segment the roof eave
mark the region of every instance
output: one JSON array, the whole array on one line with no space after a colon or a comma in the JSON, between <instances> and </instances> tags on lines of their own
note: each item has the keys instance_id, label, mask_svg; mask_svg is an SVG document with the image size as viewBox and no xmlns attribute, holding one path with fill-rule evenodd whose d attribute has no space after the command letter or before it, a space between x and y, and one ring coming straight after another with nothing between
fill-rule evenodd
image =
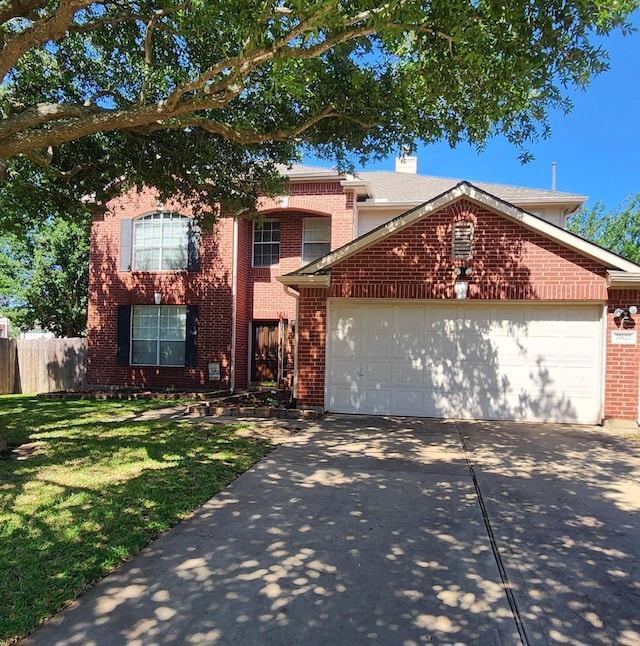
<instances>
[{"instance_id":1,"label":"roof eave","mask_svg":"<svg viewBox=\"0 0 640 646\"><path fill-rule=\"evenodd\" d=\"M313 275L297 274L288 274L276 277L277 281L284 285L298 290L301 287L314 288L329 288L331 278L330 274Z\"/></svg>"},{"instance_id":2,"label":"roof eave","mask_svg":"<svg viewBox=\"0 0 640 646\"><path fill-rule=\"evenodd\" d=\"M351 177L347 177L347 179L342 180L340 183L342 187L346 190L352 191L356 196L372 196L371 188L371 184L369 180L356 179Z\"/></svg>"},{"instance_id":3,"label":"roof eave","mask_svg":"<svg viewBox=\"0 0 640 646\"><path fill-rule=\"evenodd\" d=\"M629 272L617 270L607 270L607 286L612 289L640 289L640 270L633 272Z\"/></svg>"}]
</instances>

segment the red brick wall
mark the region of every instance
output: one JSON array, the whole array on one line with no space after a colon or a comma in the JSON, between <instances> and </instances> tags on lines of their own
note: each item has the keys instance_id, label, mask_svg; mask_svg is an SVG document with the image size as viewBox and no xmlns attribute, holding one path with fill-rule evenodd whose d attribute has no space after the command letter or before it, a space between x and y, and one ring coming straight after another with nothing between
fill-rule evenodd
<instances>
[{"instance_id":1,"label":"red brick wall","mask_svg":"<svg viewBox=\"0 0 640 646\"><path fill-rule=\"evenodd\" d=\"M460 201L391 236L333 267L330 296L361 298L451 299L455 297L454 267L471 267L468 298L500 300L607 300L605 270L597 264L505 218L465 200ZM452 260L452 221L473 221L475 227L474 257L469 261Z\"/></svg>"},{"instance_id":2,"label":"red brick wall","mask_svg":"<svg viewBox=\"0 0 640 646\"><path fill-rule=\"evenodd\" d=\"M300 296L298 346L298 363L297 400L306 406L324 406L324 388L325 374L327 295L325 289L301 289Z\"/></svg>"},{"instance_id":3,"label":"red brick wall","mask_svg":"<svg viewBox=\"0 0 640 646\"><path fill-rule=\"evenodd\" d=\"M132 193L110 205L105 215L95 220L92 230L89 285L88 332L88 384L95 385L135 386L186 389L196 388L215 389L228 386L229 380L231 337L231 276L232 220L224 219L219 222L214 235L202 236L200 256L200 272L119 272L120 221L124 218L132 218L156 210L156 200L152 191L141 194ZM117 305L153 304L154 292L162 293L162 304L199 305L197 345L198 366L193 368L118 366L116 360L117 338ZM221 366L221 381L208 381L208 362L219 362ZM178 204L166 204L164 209L190 216L190 210Z\"/></svg>"},{"instance_id":4,"label":"red brick wall","mask_svg":"<svg viewBox=\"0 0 640 646\"><path fill-rule=\"evenodd\" d=\"M329 182L311 182L290 185L284 204L278 199L263 200L260 207L261 216L280 220L280 264L276 267L252 267L253 222L248 222L243 230L248 251L239 268L239 274L246 272L247 278L246 310L249 314L246 325L247 331L251 320L275 320L284 319L290 322L297 316L295 298L287 295L282 285L275 278L298 269L302 266L302 234L304 217L331 217L331 250L336 249L353 239L353 201L351 195L345 195L339 181ZM288 374L293 373L294 335L290 333L286 359ZM237 362L245 360L249 353L242 354L237 352ZM247 365L247 374L251 367Z\"/></svg>"},{"instance_id":5,"label":"red brick wall","mask_svg":"<svg viewBox=\"0 0 640 646\"><path fill-rule=\"evenodd\" d=\"M200 272L119 272L120 221L124 218L133 218L156 210L156 198L153 190L140 193L133 192L111 203L105 215L93 223L90 264L90 299L88 315L89 345L88 382L92 385L129 385L169 388L198 388L215 389L230 385L232 329L232 275L233 219L225 218L220 221L213 235L202 235ZM287 295L275 277L299 268L301 264L302 218L322 215L332 217L332 250L352 239L353 204L351 197L344 194L338 180L291 185L284 209L279 200L264 200L261 207L266 217L281 218L281 263L275 268L252 268L252 223L242 219L238 223L238 245L236 293L236 348L234 381L236 388L245 388L250 380L251 320L295 319L295 300ZM146 367L120 367L116 363L118 305L152 304L155 291L163 294L163 304L199 305L199 323L197 343L198 366L194 368ZM221 362L221 382L208 382L208 362ZM165 204L165 209L191 216L190 208L175 204ZM287 352L289 371L293 368L293 334Z\"/></svg>"},{"instance_id":6,"label":"red brick wall","mask_svg":"<svg viewBox=\"0 0 640 646\"><path fill-rule=\"evenodd\" d=\"M455 278L452 270L457 266L472 267L468 299L497 300L607 301L606 272L602 266L503 217L465 200L460 201L379 242L332 267L330 289L301 290L298 397L302 404L320 405L324 404L326 297L372 298L453 299ZM605 418L637 419L640 360L638 346L612 345L610 331L618 328L612 317L615 307L640 306L640 291L611 291L606 346ZM459 220L469 220L475 223L474 258L469 261L452 260L451 223ZM314 331L306 330L310 324L318 328Z\"/></svg>"},{"instance_id":7,"label":"red brick wall","mask_svg":"<svg viewBox=\"0 0 640 646\"><path fill-rule=\"evenodd\" d=\"M605 400L605 419L619 419L638 420L638 396L640 384L640 347L637 342L633 345L621 345L612 343L612 331L619 330L637 330L640 323L640 314L635 316L627 324L620 320L614 319L614 311L618 308L626 309L633 304L640 308L640 290L611 290L607 311L606 351Z\"/></svg>"}]
</instances>

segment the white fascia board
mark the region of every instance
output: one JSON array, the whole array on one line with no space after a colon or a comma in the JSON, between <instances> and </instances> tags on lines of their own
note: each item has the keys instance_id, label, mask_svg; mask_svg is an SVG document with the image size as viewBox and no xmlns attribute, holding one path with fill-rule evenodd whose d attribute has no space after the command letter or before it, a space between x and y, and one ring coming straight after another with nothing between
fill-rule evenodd
<instances>
[{"instance_id":1,"label":"white fascia board","mask_svg":"<svg viewBox=\"0 0 640 646\"><path fill-rule=\"evenodd\" d=\"M392 201L382 200L378 201L372 200L373 201L368 200L359 203L359 208L363 210L391 208L403 208L406 210L417 207L424 202L406 201Z\"/></svg>"},{"instance_id":2,"label":"white fascia board","mask_svg":"<svg viewBox=\"0 0 640 646\"><path fill-rule=\"evenodd\" d=\"M348 175L346 179L340 182L341 185L345 191L352 191L355 195L360 196L362 195L367 196L371 195L370 185L370 181L366 180L359 179L355 179Z\"/></svg>"},{"instance_id":3,"label":"white fascia board","mask_svg":"<svg viewBox=\"0 0 640 646\"><path fill-rule=\"evenodd\" d=\"M284 275L276 277L277 281L284 285L292 287L311 287L328 288L330 285L331 274L315 275L307 275L300 274L296 275Z\"/></svg>"},{"instance_id":4,"label":"white fascia board","mask_svg":"<svg viewBox=\"0 0 640 646\"><path fill-rule=\"evenodd\" d=\"M303 268L298 275L315 273L343 260L365 248L461 198L467 198L513 219L532 231L537 232L609 268L613 268L632 273L640 271L640 266L600 247L569 232L489 194L482 190L477 189L465 181L434 199L392 220Z\"/></svg>"},{"instance_id":5,"label":"white fascia board","mask_svg":"<svg viewBox=\"0 0 640 646\"><path fill-rule=\"evenodd\" d=\"M525 197L515 197L512 201L516 204L556 204L560 205L567 204L571 204L571 205L584 203L588 198L587 196L573 195L558 195L556 196L543 196L537 197L533 196Z\"/></svg>"},{"instance_id":6,"label":"white fascia board","mask_svg":"<svg viewBox=\"0 0 640 646\"><path fill-rule=\"evenodd\" d=\"M559 207L566 206L577 207L582 205L587 198L578 195L575 199L563 200L556 198L519 198L513 199L510 203L517 206L523 205L532 206L538 205L546 207L555 205ZM408 209L416 207L423 202L409 201L394 201L382 200L378 201L372 199L360 202L360 208L365 209L378 209L388 207L404 207Z\"/></svg>"},{"instance_id":7,"label":"white fascia board","mask_svg":"<svg viewBox=\"0 0 640 646\"><path fill-rule=\"evenodd\" d=\"M308 172L296 173L292 175L287 175L284 173L290 183L317 181L341 181L345 176L334 171L328 171L326 172Z\"/></svg>"},{"instance_id":8,"label":"white fascia board","mask_svg":"<svg viewBox=\"0 0 640 646\"><path fill-rule=\"evenodd\" d=\"M628 272L616 270L611 270L607 271L607 286L613 289L640 289L640 269L636 268L636 272Z\"/></svg>"}]
</instances>

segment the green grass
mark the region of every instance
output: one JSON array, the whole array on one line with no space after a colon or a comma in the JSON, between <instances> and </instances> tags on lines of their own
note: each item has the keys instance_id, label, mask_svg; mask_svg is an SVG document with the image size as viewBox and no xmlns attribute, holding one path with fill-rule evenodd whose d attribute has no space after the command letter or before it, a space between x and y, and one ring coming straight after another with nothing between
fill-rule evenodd
<instances>
[{"instance_id":1,"label":"green grass","mask_svg":"<svg viewBox=\"0 0 640 646\"><path fill-rule=\"evenodd\" d=\"M0 644L23 636L119 564L191 512L268 452L269 445L237 436L238 425L214 425L195 421L122 419L153 408L172 406L177 402L139 401L78 401L42 400L24 396L1 396L0 401L0 437L7 439L10 448L20 444L24 459L0 459Z\"/></svg>"}]
</instances>

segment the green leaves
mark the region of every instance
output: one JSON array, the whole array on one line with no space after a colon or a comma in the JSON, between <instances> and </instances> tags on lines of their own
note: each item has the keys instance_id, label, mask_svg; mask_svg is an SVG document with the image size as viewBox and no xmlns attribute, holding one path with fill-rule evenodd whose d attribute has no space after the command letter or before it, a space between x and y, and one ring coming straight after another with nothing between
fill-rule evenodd
<instances>
[{"instance_id":1,"label":"green leaves","mask_svg":"<svg viewBox=\"0 0 640 646\"><path fill-rule=\"evenodd\" d=\"M640 263L640 194L630 197L614 211L607 211L605 205L598 201L591 210L583 210L569 220L568 226L569 230L609 250L637 263Z\"/></svg>"},{"instance_id":2,"label":"green leaves","mask_svg":"<svg viewBox=\"0 0 640 646\"><path fill-rule=\"evenodd\" d=\"M36 2L42 8L25 20L20 9L34 3L8 1L0 12L0 129L0 157L10 161L7 174L24 165L51 201L58 190L76 214L81 195L105 195L119 178L118 186L161 184L161 190L182 190L188 201L205 203L202 213L218 209L213 200L229 196L235 208L249 208L254 189L241 189L245 177L264 178L264 192L274 187L275 175L263 170L269 161L293 162L301 150L311 150L339 164L392 154L408 145L446 140L452 145L465 141L481 148L492 135L505 135L523 159L528 159L527 144L549 134L546 114L553 109L568 109L567 88L582 87L607 67L607 53L593 43L593 36L617 29L630 32L628 17L639 1L515 0L509 2L454 0L426 3L416 0L380 4L371 0L282 2L143 0L133 3L94 2L81 9L79 0L64 3ZM205 176L233 181L212 189ZM74 108L66 114L49 109L62 103ZM34 118L35 105L39 105L48 118ZM159 166L172 173L172 179L163 178ZM22 191L20 181L12 181L11 190ZM13 217L24 218L22 208Z\"/></svg>"},{"instance_id":3,"label":"green leaves","mask_svg":"<svg viewBox=\"0 0 640 646\"><path fill-rule=\"evenodd\" d=\"M6 234L0 237L0 302L16 328L25 331L39 326L61 337L84 336L86 328L88 289L89 233L87 224L81 225L59 219L50 219L20 234Z\"/></svg>"}]
</instances>

